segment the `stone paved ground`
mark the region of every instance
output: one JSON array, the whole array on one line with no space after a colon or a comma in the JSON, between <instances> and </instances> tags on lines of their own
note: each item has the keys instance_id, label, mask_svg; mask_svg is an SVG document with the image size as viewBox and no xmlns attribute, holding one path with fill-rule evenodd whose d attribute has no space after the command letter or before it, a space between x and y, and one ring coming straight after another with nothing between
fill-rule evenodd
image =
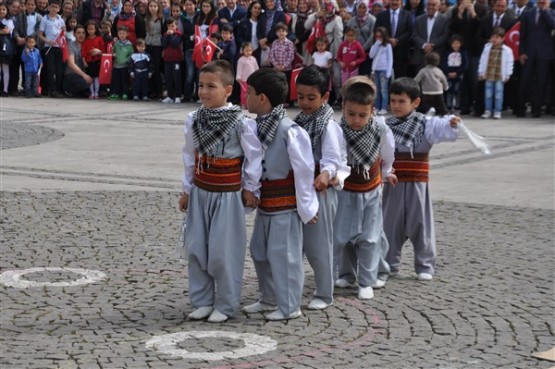
<instances>
[{"instance_id":1,"label":"stone paved ground","mask_svg":"<svg viewBox=\"0 0 555 369\"><path fill-rule=\"evenodd\" d=\"M181 215L175 209L179 186L179 122L185 113L182 107L161 108L160 104L131 104L98 102L92 112L73 100L64 107L68 114L60 114L59 100L43 99L33 111L23 99L2 99L2 190L0 200L0 272L40 267L82 268L104 272L107 277L96 283L65 287L37 286L23 289L0 284L0 368L171 368L349 368L549 368L554 364L532 358L529 354L554 347L555 314L554 283L553 130L552 119L534 122L503 120L504 130L468 120L468 126L488 132L494 145L494 157L484 159L461 140L450 147L436 147L432 158L437 242L439 251L438 272L432 283L414 281L410 245L405 248L402 277L391 280L371 301L358 301L355 290L337 290L335 304L321 313L303 309L304 317L288 322L266 322L260 314L241 315L223 324L184 321L191 308L187 300L187 269L174 252ZM230 337L192 338L174 343L176 348L198 355L243 349L245 342L232 334L250 333L272 338L278 345L265 354L211 361L178 357L160 352L159 346L147 347L147 340L165 333L223 331ZM72 272L35 271L20 278L31 283L69 282L82 276ZM247 258L242 302L248 304L256 298L256 278L251 261ZM307 266L304 303L305 307L314 288L312 273ZM528 124L537 130L523 138L522 127ZM114 119L99 118L98 113L113 112ZM478 189L473 177L482 178ZM248 216L249 232L253 220Z\"/></svg>"}]
</instances>

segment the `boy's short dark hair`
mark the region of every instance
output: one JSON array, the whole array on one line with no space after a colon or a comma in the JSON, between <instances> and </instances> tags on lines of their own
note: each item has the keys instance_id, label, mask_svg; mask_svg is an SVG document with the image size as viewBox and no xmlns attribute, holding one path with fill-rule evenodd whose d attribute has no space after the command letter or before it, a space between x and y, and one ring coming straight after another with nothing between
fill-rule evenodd
<instances>
[{"instance_id":1,"label":"boy's short dark hair","mask_svg":"<svg viewBox=\"0 0 555 369\"><path fill-rule=\"evenodd\" d=\"M173 18L169 18L167 19L166 20L166 26L169 25L177 23L175 19Z\"/></svg>"},{"instance_id":2,"label":"boy's short dark hair","mask_svg":"<svg viewBox=\"0 0 555 369\"><path fill-rule=\"evenodd\" d=\"M222 37L221 33L217 32L213 32L210 36L211 39L214 39L218 41L219 42L223 40Z\"/></svg>"},{"instance_id":3,"label":"boy's short dark hair","mask_svg":"<svg viewBox=\"0 0 555 369\"><path fill-rule=\"evenodd\" d=\"M28 35L30 36L26 36L25 39L26 41L30 41L28 40L32 39L36 42L37 41L37 37L34 35Z\"/></svg>"},{"instance_id":4,"label":"boy's short dark hair","mask_svg":"<svg viewBox=\"0 0 555 369\"><path fill-rule=\"evenodd\" d=\"M461 36L457 34L455 34L451 36L449 40L449 45L450 45L455 41L456 41L460 42L461 46L465 43L464 42Z\"/></svg>"},{"instance_id":5,"label":"boy's short dark hair","mask_svg":"<svg viewBox=\"0 0 555 369\"><path fill-rule=\"evenodd\" d=\"M413 101L416 99L421 97L421 91L420 86L414 79L406 77L400 77L392 82L389 89L389 94L401 95L405 94Z\"/></svg>"},{"instance_id":6,"label":"boy's short dark hair","mask_svg":"<svg viewBox=\"0 0 555 369\"><path fill-rule=\"evenodd\" d=\"M277 32L279 30L285 30L287 33L288 29L288 28L286 24L282 22L278 22L275 26L275 32Z\"/></svg>"},{"instance_id":7,"label":"boy's short dark hair","mask_svg":"<svg viewBox=\"0 0 555 369\"><path fill-rule=\"evenodd\" d=\"M231 24L227 23L226 23L222 25L221 30L222 34L224 32L228 32L233 33L234 28L233 27Z\"/></svg>"},{"instance_id":8,"label":"boy's short dark hair","mask_svg":"<svg viewBox=\"0 0 555 369\"><path fill-rule=\"evenodd\" d=\"M329 91L329 71L314 64L303 68L299 74L296 81L296 85L300 85L311 86L317 88L322 96Z\"/></svg>"},{"instance_id":9,"label":"boy's short dark hair","mask_svg":"<svg viewBox=\"0 0 555 369\"><path fill-rule=\"evenodd\" d=\"M146 46L146 42L145 39L141 38L138 38L136 41L135 45L138 46Z\"/></svg>"},{"instance_id":10,"label":"boy's short dark hair","mask_svg":"<svg viewBox=\"0 0 555 369\"><path fill-rule=\"evenodd\" d=\"M222 60L216 60L210 62L206 64L200 69L199 74L204 73L213 73L218 75L221 81L224 86L229 86L229 85L233 86L234 82L234 74L233 69L231 65L228 61Z\"/></svg>"},{"instance_id":11,"label":"boy's short dark hair","mask_svg":"<svg viewBox=\"0 0 555 369\"><path fill-rule=\"evenodd\" d=\"M352 27L346 26L348 27L345 27L343 34L345 35L349 33L354 33L355 35L355 37L358 33L356 29Z\"/></svg>"},{"instance_id":12,"label":"boy's short dark hair","mask_svg":"<svg viewBox=\"0 0 555 369\"><path fill-rule=\"evenodd\" d=\"M268 68L263 68L256 71L248 77L247 84L253 88L257 95L264 94L269 100L272 107L285 103L288 93L288 84L284 73Z\"/></svg>"},{"instance_id":13,"label":"boy's short dark hair","mask_svg":"<svg viewBox=\"0 0 555 369\"><path fill-rule=\"evenodd\" d=\"M48 2L48 6L53 5L61 6L61 2L58 0L51 0Z\"/></svg>"},{"instance_id":14,"label":"boy's short dark hair","mask_svg":"<svg viewBox=\"0 0 555 369\"><path fill-rule=\"evenodd\" d=\"M373 107L375 104L375 97L376 91L371 84L362 81L358 81L349 85L346 89L343 98L343 103L349 102L362 105L370 105Z\"/></svg>"},{"instance_id":15,"label":"boy's short dark hair","mask_svg":"<svg viewBox=\"0 0 555 369\"><path fill-rule=\"evenodd\" d=\"M118 33L120 31L122 31L128 32L128 27L124 25L120 26L118 26L117 29Z\"/></svg>"},{"instance_id":16,"label":"boy's short dark hair","mask_svg":"<svg viewBox=\"0 0 555 369\"><path fill-rule=\"evenodd\" d=\"M439 66L440 62L440 57L438 53L434 52L428 52L424 57L425 64L430 65L437 66L435 67Z\"/></svg>"},{"instance_id":17,"label":"boy's short dark hair","mask_svg":"<svg viewBox=\"0 0 555 369\"><path fill-rule=\"evenodd\" d=\"M505 29L502 27L495 27L492 31L492 36L494 35L498 36L502 38L505 36Z\"/></svg>"}]
</instances>

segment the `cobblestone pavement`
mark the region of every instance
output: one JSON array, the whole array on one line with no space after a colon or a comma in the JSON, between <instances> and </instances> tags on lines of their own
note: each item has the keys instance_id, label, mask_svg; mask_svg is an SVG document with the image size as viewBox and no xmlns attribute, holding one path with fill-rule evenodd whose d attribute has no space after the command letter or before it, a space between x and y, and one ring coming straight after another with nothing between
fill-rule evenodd
<instances>
[{"instance_id":1,"label":"cobblestone pavement","mask_svg":"<svg viewBox=\"0 0 555 369\"><path fill-rule=\"evenodd\" d=\"M192 310L188 303L186 265L174 254L181 214L176 211L180 170L180 121L185 114L183 107L162 108L159 103L142 104L98 102L92 112L81 102L66 102L67 114L60 114L59 100L43 99L33 111L23 99L2 99L2 180L0 231L2 277L0 325L1 369L24 368L209 368L232 369L261 368L473 368L550 368L554 364L532 358L529 354L554 347L554 276L553 121L502 121L504 129L469 120L469 127L487 132L494 149L493 157L482 157L461 140L449 147L438 145L432 154L433 188L438 250L438 272L432 283L417 282L412 275L412 253L409 245L405 249L402 276L389 281L370 301L359 301L354 290L337 290L334 306L316 313L303 308L303 317L289 322L266 322L260 314L241 314L223 324L185 321L185 315ZM210 354L241 351L245 346L263 348L263 339L244 334L260 335L274 341L263 354L207 360ZM242 301L245 305L256 299L257 283L251 260L247 257ZM161 344L147 345L153 337L185 332L187 339L173 338L172 345L187 358L165 353ZM68 286L85 275L76 268L104 272L104 278L94 283ZM307 265L304 308L314 288L312 271ZM7 272L27 269L29 273L6 282ZM521 134L521 127L530 124L537 131ZM73 269L56 271L35 269L40 267ZM13 286L11 282L28 283L28 288ZM113 120L99 116L113 113ZM481 177L481 188L474 180ZM248 217L249 233L253 221Z\"/></svg>"}]
</instances>

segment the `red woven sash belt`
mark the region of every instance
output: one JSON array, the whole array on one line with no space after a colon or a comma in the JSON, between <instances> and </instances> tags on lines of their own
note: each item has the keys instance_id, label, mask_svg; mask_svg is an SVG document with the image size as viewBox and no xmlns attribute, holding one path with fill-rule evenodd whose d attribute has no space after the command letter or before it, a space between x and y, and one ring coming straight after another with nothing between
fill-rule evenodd
<instances>
[{"instance_id":1,"label":"red woven sash belt","mask_svg":"<svg viewBox=\"0 0 555 369\"><path fill-rule=\"evenodd\" d=\"M414 153L412 158L410 153L396 153L393 167L399 182L429 182L429 157L428 153Z\"/></svg>"},{"instance_id":2,"label":"red woven sash belt","mask_svg":"<svg viewBox=\"0 0 555 369\"><path fill-rule=\"evenodd\" d=\"M265 180L261 181L261 196L259 206L260 209L267 212L275 212L292 209L296 209L296 205L295 186L293 173L291 170L287 178L276 180Z\"/></svg>"},{"instance_id":3,"label":"red woven sash belt","mask_svg":"<svg viewBox=\"0 0 555 369\"><path fill-rule=\"evenodd\" d=\"M242 158L233 158L231 159L217 158L203 156L199 160L198 155L195 161L195 168L196 168L193 181L196 186L207 191L214 192L233 192L241 190Z\"/></svg>"},{"instance_id":4,"label":"red woven sash belt","mask_svg":"<svg viewBox=\"0 0 555 369\"><path fill-rule=\"evenodd\" d=\"M374 189L381 184L381 160L377 160L372 166L369 171L369 177L367 178L364 177L363 173L359 173L356 169L352 169L350 174L345 181L343 189L347 191L354 192L366 192L370 191Z\"/></svg>"}]
</instances>

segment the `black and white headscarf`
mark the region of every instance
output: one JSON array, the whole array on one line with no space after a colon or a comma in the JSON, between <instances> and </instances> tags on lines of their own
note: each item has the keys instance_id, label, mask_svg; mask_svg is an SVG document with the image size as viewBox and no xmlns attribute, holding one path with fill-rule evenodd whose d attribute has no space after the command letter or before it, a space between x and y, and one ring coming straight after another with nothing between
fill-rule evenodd
<instances>
[{"instance_id":1,"label":"black and white headscarf","mask_svg":"<svg viewBox=\"0 0 555 369\"><path fill-rule=\"evenodd\" d=\"M240 106L233 105L232 107L221 109L210 109L202 107L196 112L193 118L192 132L194 144L199 156L208 155L215 149L217 145L228 137L232 129L237 123L243 119L243 115Z\"/></svg>"},{"instance_id":2,"label":"black and white headscarf","mask_svg":"<svg viewBox=\"0 0 555 369\"><path fill-rule=\"evenodd\" d=\"M258 137L265 151L270 144L271 144L276 134L279 122L282 119L286 116L286 112L282 104L280 104L273 108L272 112L270 114L263 116L258 116L256 119L257 125Z\"/></svg>"},{"instance_id":3,"label":"black and white headscarf","mask_svg":"<svg viewBox=\"0 0 555 369\"><path fill-rule=\"evenodd\" d=\"M327 104L324 105L312 113L310 114L305 114L302 112L295 117L294 121L307 131L311 139L312 149L315 148L323 132L329 121L334 115L333 109Z\"/></svg>"},{"instance_id":4,"label":"black and white headscarf","mask_svg":"<svg viewBox=\"0 0 555 369\"><path fill-rule=\"evenodd\" d=\"M406 146L412 149L418 145L422 141L422 137L424 133L426 118L424 114L414 111L404 119L400 119L395 117L390 117L386 119L386 123L392 131L394 137L394 141L398 144Z\"/></svg>"},{"instance_id":5,"label":"black and white headscarf","mask_svg":"<svg viewBox=\"0 0 555 369\"><path fill-rule=\"evenodd\" d=\"M367 125L362 130L354 130L349 127L344 117L342 117L340 125L344 133L347 145L348 155L348 161L350 166L358 171L362 170L365 177L367 177L370 169L377 159L379 155L380 143L381 136L380 129L372 117Z\"/></svg>"}]
</instances>

